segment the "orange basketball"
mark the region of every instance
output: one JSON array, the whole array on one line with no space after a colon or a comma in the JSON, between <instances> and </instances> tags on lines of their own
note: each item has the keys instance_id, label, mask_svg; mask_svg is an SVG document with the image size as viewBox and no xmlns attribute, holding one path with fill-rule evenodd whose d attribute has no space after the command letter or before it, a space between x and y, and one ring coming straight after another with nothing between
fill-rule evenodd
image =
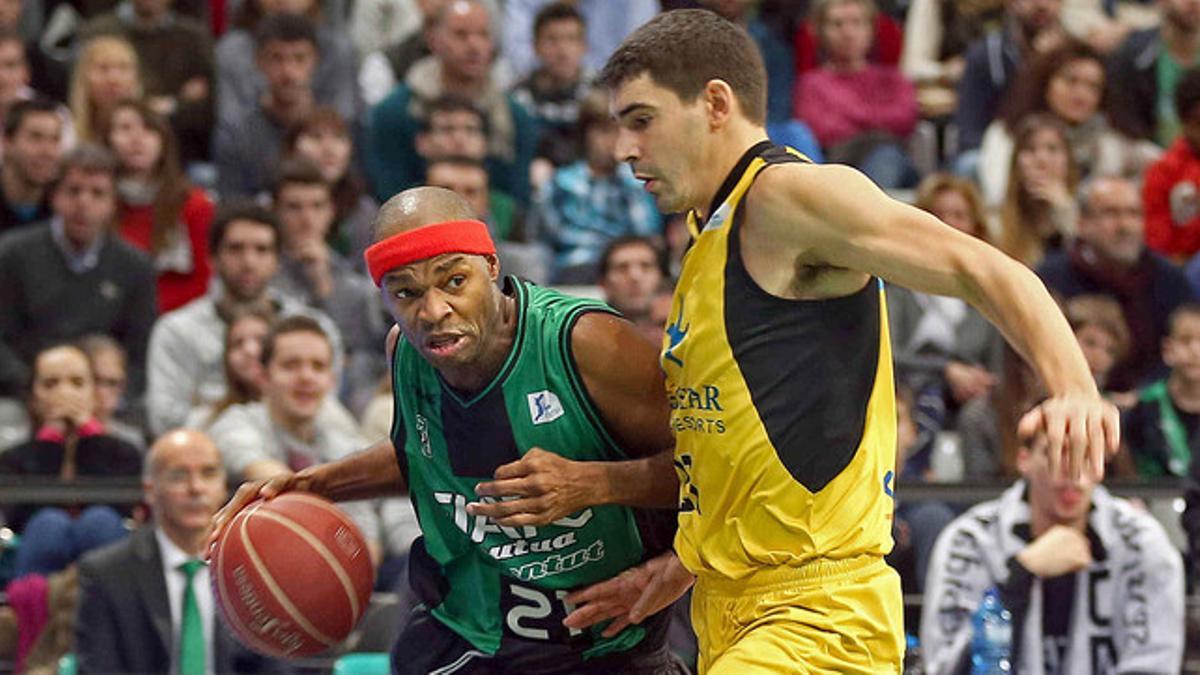
<instances>
[{"instance_id":1,"label":"orange basketball","mask_svg":"<svg viewBox=\"0 0 1200 675\"><path fill-rule=\"evenodd\" d=\"M330 501L309 493L289 492L268 501L259 500L245 507L228 523L212 551L211 578L217 603L228 626L245 645L265 655L284 658L311 655L337 645L350 634L366 609L374 582L374 572L364 537L350 518Z\"/></svg>"}]
</instances>

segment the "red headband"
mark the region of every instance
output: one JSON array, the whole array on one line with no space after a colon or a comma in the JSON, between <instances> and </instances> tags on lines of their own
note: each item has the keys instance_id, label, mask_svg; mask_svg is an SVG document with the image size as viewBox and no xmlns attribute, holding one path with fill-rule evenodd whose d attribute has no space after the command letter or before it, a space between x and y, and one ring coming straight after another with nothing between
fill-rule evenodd
<instances>
[{"instance_id":1,"label":"red headband","mask_svg":"<svg viewBox=\"0 0 1200 675\"><path fill-rule=\"evenodd\" d=\"M454 220L429 225L393 235L372 245L366 249L364 256L370 275L377 286L381 285L383 276L390 271L410 263L448 253L461 253L477 255L496 255L496 250L485 223L477 220Z\"/></svg>"}]
</instances>

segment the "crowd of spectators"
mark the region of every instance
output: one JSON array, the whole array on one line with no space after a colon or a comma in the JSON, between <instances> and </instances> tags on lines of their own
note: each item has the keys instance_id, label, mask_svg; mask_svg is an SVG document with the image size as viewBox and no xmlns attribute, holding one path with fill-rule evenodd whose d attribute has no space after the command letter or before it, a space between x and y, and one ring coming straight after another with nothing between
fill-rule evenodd
<instances>
[{"instance_id":1,"label":"crowd of spectators","mask_svg":"<svg viewBox=\"0 0 1200 675\"><path fill-rule=\"evenodd\" d=\"M1187 506L1178 520L1136 520L1158 542L1162 522L1192 584L1200 574L1200 345L1200 0L498 0L0 0L0 479L21 476L68 482L93 475L148 480L160 470L147 451L182 426L206 435L174 438L178 447L216 447L223 476L232 483L339 457L386 433L392 412L384 342L390 322L362 263L380 202L422 183L448 188L464 197L497 240L503 271L604 298L658 343L688 236L680 214L662 214L616 152L617 126L592 78L622 38L658 11L703 6L745 27L760 48L768 77L767 134L817 160L855 165L883 188L1032 268L1061 302L1100 388L1123 411L1123 446L1108 468L1109 479L1169 483ZM887 287L900 416L896 557L907 592L920 593L951 545L938 538L967 536L954 505L904 498L904 486L925 482L1046 482L1016 433L1020 414L1043 395L1038 381L983 314L966 302ZM21 542L0 550L0 584L39 575L57 582L86 551L124 537L130 523L155 521L145 504L8 503L0 520ZM398 588L415 521L405 500L351 505L382 571L379 589ZM50 655L22 637L19 658ZM1095 508L1126 514L1105 492ZM0 659L5 655L5 610L0 607ZM1036 549L1023 572L1042 575ZM930 650L955 636L931 633ZM950 658L925 652L931 665Z\"/></svg>"}]
</instances>

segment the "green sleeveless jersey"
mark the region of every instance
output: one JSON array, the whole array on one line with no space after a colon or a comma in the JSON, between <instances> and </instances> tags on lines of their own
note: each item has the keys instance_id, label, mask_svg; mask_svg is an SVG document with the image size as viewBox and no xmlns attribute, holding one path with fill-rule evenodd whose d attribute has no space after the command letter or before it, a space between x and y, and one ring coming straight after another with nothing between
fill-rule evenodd
<instances>
[{"instance_id":1,"label":"green sleeveless jersey","mask_svg":"<svg viewBox=\"0 0 1200 675\"><path fill-rule=\"evenodd\" d=\"M391 433L423 534L423 551L418 545L410 563L414 586L434 590L421 594L435 617L482 651L495 654L503 639L542 640L575 646L586 657L630 649L645 636L643 627L630 627L612 639L601 638L598 631L569 630L560 623L570 609L563 599L570 590L607 579L642 561L647 551L633 509L619 506L594 506L543 527L504 527L466 512L466 504L477 500L474 486L492 478L495 470L536 446L576 461L628 459L608 433L578 374L571 352L571 330L585 312L613 312L603 303L575 298L509 276L504 290L516 299L517 325L512 349L500 372L485 389L467 398L452 390L413 346L403 339L397 344L393 362L394 417Z\"/></svg>"}]
</instances>

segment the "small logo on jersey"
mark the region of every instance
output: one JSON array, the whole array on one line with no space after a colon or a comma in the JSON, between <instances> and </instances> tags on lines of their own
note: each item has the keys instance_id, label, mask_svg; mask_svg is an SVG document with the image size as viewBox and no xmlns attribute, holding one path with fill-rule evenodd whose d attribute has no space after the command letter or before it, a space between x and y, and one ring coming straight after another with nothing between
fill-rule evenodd
<instances>
[{"instance_id":1,"label":"small logo on jersey","mask_svg":"<svg viewBox=\"0 0 1200 675\"><path fill-rule=\"evenodd\" d=\"M427 458L432 458L432 452L430 438L428 432L428 424L426 418L419 414L415 414L415 425L418 432L421 449L421 453Z\"/></svg>"},{"instance_id":2,"label":"small logo on jersey","mask_svg":"<svg viewBox=\"0 0 1200 675\"><path fill-rule=\"evenodd\" d=\"M669 340L668 345L664 352L662 357L664 361L670 361L681 367L683 366L683 362L679 357L675 355L674 350L681 344L690 328L690 323L686 326L683 325L684 312L684 298L679 298L679 309L678 314L672 323L667 326L666 331Z\"/></svg>"},{"instance_id":3,"label":"small logo on jersey","mask_svg":"<svg viewBox=\"0 0 1200 675\"><path fill-rule=\"evenodd\" d=\"M548 423L562 417L565 413L560 400L554 393L547 390L527 394L532 423L538 425Z\"/></svg>"},{"instance_id":4,"label":"small logo on jersey","mask_svg":"<svg viewBox=\"0 0 1200 675\"><path fill-rule=\"evenodd\" d=\"M895 477L894 472L889 470L885 475L883 479L883 487L886 495L890 497L894 498L893 482Z\"/></svg>"},{"instance_id":5,"label":"small logo on jersey","mask_svg":"<svg viewBox=\"0 0 1200 675\"><path fill-rule=\"evenodd\" d=\"M104 280L99 286L99 293L106 301L115 301L119 299L121 295L121 289L113 282L109 280Z\"/></svg>"},{"instance_id":6,"label":"small logo on jersey","mask_svg":"<svg viewBox=\"0 0 1200 675\"><path fill-rule=\"evenodd\" d=\"M702 231L703 232L720 228L727 220L732 210L732 208L729 202L725 202L712 214L706 223Z\"/></svg>"}]
</instances>

